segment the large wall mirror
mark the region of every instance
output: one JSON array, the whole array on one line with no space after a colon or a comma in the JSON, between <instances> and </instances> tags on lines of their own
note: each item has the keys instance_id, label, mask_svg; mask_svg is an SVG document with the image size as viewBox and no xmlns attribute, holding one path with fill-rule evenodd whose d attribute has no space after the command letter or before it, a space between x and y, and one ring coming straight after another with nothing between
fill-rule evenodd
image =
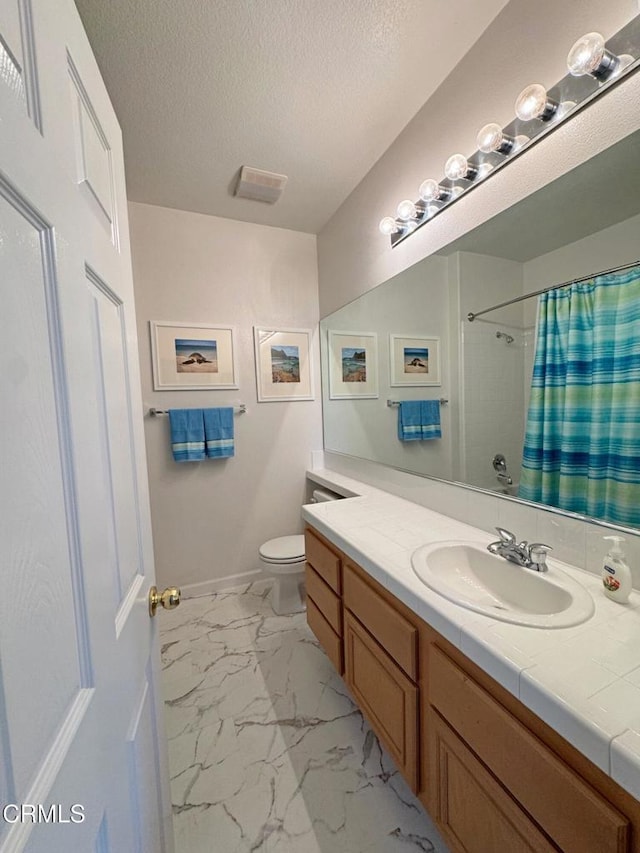
<instances>
[{"instance_id":1,"label":"large wall mirror","mask_svg":"<svg viewBox=\"0 0 640 853\"><path fill-rule=\"evenodd\" d=\"M627 527L640 528L640 457L618 458L614 471L595 470L592 501L581 505L584 482L574 477L576 466L605 465L595 449L591 460L582 457L582 435L607 428L613 435L608 455L623 457L626 438L640 432L640 293L633 290L640 272L587 282L582 290L605 287L617 306L600 308L615 326L606 333L616 342L616 351L602 356L593 370L612 374L608 390L598 391L586 375L572 410L544 387L531 386L535 359L537 375L546 369L548 387L554 368L537 366L543 344L541 325L545 321L547 340L559 371L567 361L580 360L552 330L565 322L549 314L555 298L534 296L491 311L494 306L563 282L570 282L640 261L640 130L443 249L325 318L321 325L325 449L370 460L425 476L431 476L557 507ZM523 449L526 437L525 468L535 468L532 417L540 430L572 433L568 479L555 490L543 482L532 492L532 470L523 472ZM441 439L418 441L400 441L397 431L398 409L390 403L407 400L440 400ZM439 384L412 384L412 375L399 376L398 341L439 363L433 377ZM566 452L544 449L539 452L540 467L547 466L549 454ZM593 313L592 303L579 308L576 295L573 312ZM425 379L425 361L415 366L418 383ZM358 359L367 359L368 367L358 363L350 384L348 371ZM341 379L342 354L352 359ZM599 422L591 410L601 395ZM365 371L368 394L358 396ZM592 355L603 345L596 330ZM580 288L575 286L553 294L571 294ZM469 312L482 315L469 322Z\"/></svg>"}]
</instances>

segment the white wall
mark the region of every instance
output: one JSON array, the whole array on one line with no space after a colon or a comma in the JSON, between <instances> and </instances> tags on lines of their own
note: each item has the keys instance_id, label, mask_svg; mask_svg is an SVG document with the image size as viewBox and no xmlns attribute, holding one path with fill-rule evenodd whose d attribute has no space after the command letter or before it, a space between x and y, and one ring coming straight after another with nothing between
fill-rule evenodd
<instances>
[{"instance_id":1,"label":"white wall","mask_svg":"<svg viewBox=\"0 0 640 853\"><path fill-rule=\"evenodd\" d=\"M257 549L265 539L301 531L300 508L305 496L305 473L312 451L322 446L317 328L318 307L316 239L311 235L131 202L129 208L144 407L202 407L245 402L249 412L235 418L236 457L226 460L211 460L195 463L174 463L170 451L168 418L146 418L145 426L156 565L159 584L202 584L257 569ZM148 320L162 320L231 325L237 328L239 391L153 391ZM252 326L314 329L313 366L316 397L315 401L257 403ZM206 592L207 585L193 591Z\"/></svg>"},{"instance_id":2,"label":"white wall","mask_svg":"<svg viewBox=\"0 0 640 853\"><path fill-rule=\"evenodd\" d=\"M600 231L585 238L531 260L524 264L524 293L531 292L555 284L568 281L619 266L640 261L640 214ZM535 322L536 300L531 299L524 303L532 313Z\"/></svg>"},{"instance_id":3,"label":"white wall","mask_svg":"<svg viewBox=\"0 0 640 853\"><path fill-rule=\"evenodd\" d=\"M392 250L376 226L382 217L394 212L399 199L417 197L417 188L425 177L441 177L447 156L457 151L472 153L477 130L490 120L505 124L512 120L514 100L524 86L535 81L551 86L566 73L566 54L577 37L595 29L609 37L639 12L635 0L562 0L512 0L326 225L318 238L321 317L444 246L597 153L637 128L637 105L640 98L640 74L627 79L487 181ZM439 34L443 38L455 38L454 32Z\"/></svg>"}]
</instances>

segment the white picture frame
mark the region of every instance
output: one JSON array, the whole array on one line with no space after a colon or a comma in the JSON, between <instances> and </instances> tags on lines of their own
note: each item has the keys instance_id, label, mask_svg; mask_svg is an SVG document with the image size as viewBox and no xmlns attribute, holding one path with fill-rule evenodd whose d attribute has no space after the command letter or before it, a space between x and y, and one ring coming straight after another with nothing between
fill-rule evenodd
<instances>
[{"instance_id":1,"label":"white picture frame","mask_svg":"<svg viewBox=\"0 0 640 853\"><path fill-rule=\"evenodd\" d=\"M328 330L329 378L329 398L334 400L341 399L374 399L379 397L378 388L378 369L377 334L373 332L356 332Z\"/></svg>"},{"instance_id":2,"label":"white picture frame","mask_svg":"<svg viewBox=\"0 0 640 853\"><path fill-rule=\"evenodd\" d=\"M311 365L311 351L312 329L276 329L264 326L255 326L254 331L254 340L258 402L289 402L314 400L313 379Z\"/></svg>"},{"instance_id":3,"label":"white picture frame","mask_svg":"<svg viewBox=\"0 0 640 853\"><path fill-rule=\"evenodd\" d=\"M154 389L158 391L169 390L209 390L238 388L238 377L235 362L235 327L170 321L150 321L150 330Z\"/></svg>"},{"instance_id":4,"label":"white picture frame","mask_svg":"<svg viewBox=\"0 0 640 853\"><path fill-rule=\"evenodd\" d=\"M389 334L389 353L390 387L441 386L441 371L440 338L436 336L424 336Z\"/></svg>"}]
</instances>

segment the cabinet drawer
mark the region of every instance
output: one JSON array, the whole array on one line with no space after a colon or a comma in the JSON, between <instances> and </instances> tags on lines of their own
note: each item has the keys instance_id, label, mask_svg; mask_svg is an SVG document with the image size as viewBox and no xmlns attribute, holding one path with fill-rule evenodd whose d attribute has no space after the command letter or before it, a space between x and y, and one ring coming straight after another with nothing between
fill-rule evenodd
<instances>
[{"instance_id":1,"label":"cabinet drawer","mask_svg":"<svg viewBox=\"0 0 640 853\"><path fill-rule=\"evenodd\" d=\"M344 673L342 640L334 631L315 604L312 599L307 598L307 622L322 647L340 675Z\"/></svg>"},{"instance_id":2,"label":"cabinet drawer","mask_svg":"<svg viewBox=\"0 0 640 853\"><path fill-rule=\"evenodd\" d=\"M351 565L345 562L343 582L344 591L343 598L345 606L353 613L398 664L410 678L416 681L418 677L417 666L417 629L363 580Z\"/></svg>"},{"instance_id":3,"label":"cabinet drawer","mask_svg":"<svg viewBox=\"0 0 640 853\"><path fill-rule=\"evenodd\" d=\"M388 750L412 789L416 793L418 780L417 729L418 692L416 687L351 614L347 611L344 616L345 636L345 679L361 709Z\"/></svg>"},{"instance_id":4,"label":"cabinet drawer","mask_svg":"<svg viewBox=\"0 0 640 853\"><path fill-rule=\"evenodd\" d=\"M341 592L341 565L339 556L333 551L308 528L305 531L305 550L306 560L332 589L339 595Z\"/></svg>"},{"instance_id":5,"label":"cabinet drawer","mask_svg":"<svg viewBox=\"0 0 640 853\"><path fill-rule=\"evenodd\" d=\"M442 720L432 709L428 718L431 757L429 789L433 792L434 814L447 841L455 853L542 853L557 853L558 848L551 844L524 812L447 725Z\"/></svg>"},{"instance_id":6,"label":"cabinet drawer","mask_svg":"<svg viewBox=\"0 0 640 853\"><path fill-rule=\"evenodd\" d=\"M306 586L306 595L311 598L317 607L336 633L340 636L342 635L342 609L341 600L307 562L305 570Z\"/></svg>"},{"instance_id":7,"label":"cabinet drawer","mask_svg":"<svg viewBox=\"0 0 640 853\"><path fill-rule=\"evenodd\" d=\"M628 850L629 821L587 784L567 765L453 662L436 645L430 645L428 664L428 700L535 821L565 853L623 853Z\"/></svg>"}]
</instances>

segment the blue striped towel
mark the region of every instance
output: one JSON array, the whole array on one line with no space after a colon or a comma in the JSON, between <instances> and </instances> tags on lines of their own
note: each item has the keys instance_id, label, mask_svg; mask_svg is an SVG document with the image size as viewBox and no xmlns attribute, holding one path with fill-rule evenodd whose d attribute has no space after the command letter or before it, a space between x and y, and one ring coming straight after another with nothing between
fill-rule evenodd
<instances>
[{"instance_id":1,"label":"blue striped towel","mask_svg":"<svg viewBox=\"0 0 640 853\"><path fill-rule=\"evenodd\" d=\"M205 438L203 409L169 409L171 440L171 445L173 457L176 462L195 461L203 460L205 456Z\"/></svg>"},{"instance_id":2,"label":"blue striped towel","mask_svg":"<svg viewBox=\"0 0 640 853\"><path fill-rule=\"evenodd\" d=\"M421 401L400 401L398 412L398 439L402 441L427 440L441 438L440 415L440 402L436 400L425 400Z\"/></svg>"},{"instance_id":3,"label":"blue striped towel","mask_svg":"<svg viewBox=\"0 0 640 853\"><path fill-rule=\"evenodd\" d=\"M204 427L206 447L206 457L211 458L233 457L235 452L234 443L234 423L232 407L220 407L216 408L209 408L204 410Z\"/></svg>"}]
</instances>

